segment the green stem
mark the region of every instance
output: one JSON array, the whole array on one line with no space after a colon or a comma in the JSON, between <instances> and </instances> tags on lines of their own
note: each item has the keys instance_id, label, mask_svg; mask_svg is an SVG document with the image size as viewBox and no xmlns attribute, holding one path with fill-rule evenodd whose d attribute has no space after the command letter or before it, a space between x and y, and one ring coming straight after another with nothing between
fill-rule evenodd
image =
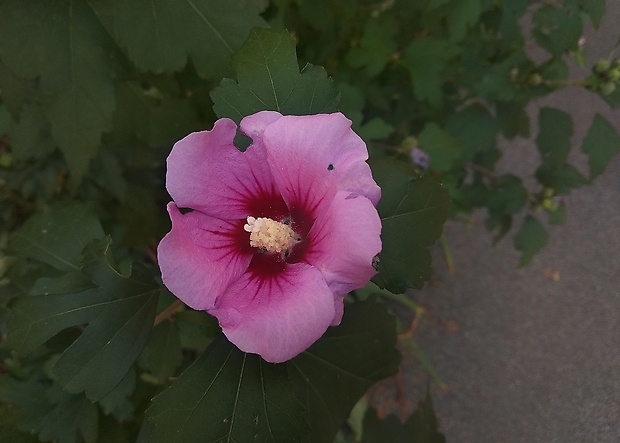
<instances>
[{"instance_id":1,"label":"green stem","mask_svg":"<svg viewBox=\"0 0 620 443\"><path fill-rule=\"evenodd\" d=\"M440 376L428 358L420 348L414 343L412 339L405 340L406 346L411 350L412 354L421 365L434 382L441 390L446 391L447 389L447 385Z\"/></svg>"},{"instance_id":2,"label":"green stem","mask_svg":"<svg viewBox=\"0 0 620 443\"><path fill-rule=\"evenodd\" d=\"M420 309L420 306L412 300L405 294L394 294L390 292L386 291L382 291L380 295L384 298L398 303L408 308L415 313Z\"/></svg>"},{"instance_id":3,"label":"green stem","mask_svg":"<svg viewBox=\"0 0 620 443\"><path fill-rule=\"evenodd\" d=\"M450 274L454 273L455 267L454 269L454 264L451 252L444 233L439 237L439 242L447 267Z\"/></svg>"}]
</instances>

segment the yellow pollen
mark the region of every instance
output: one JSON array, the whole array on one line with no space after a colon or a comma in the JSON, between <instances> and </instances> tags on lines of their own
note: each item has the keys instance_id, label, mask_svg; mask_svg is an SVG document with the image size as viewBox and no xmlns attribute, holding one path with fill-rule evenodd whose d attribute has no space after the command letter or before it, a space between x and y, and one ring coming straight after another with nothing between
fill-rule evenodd
<instances>
[{"instance_id":1,"label":"yellow pollen","mask_svg":"<svg viewBox=\"0 0 620 443\"><path fill-rule=\"evenodd\" d=\"M269 218L255 218L248 215L247 222L244 226L244 230L250 233L250 245L253 247L261 248L269 252L273 252L280 253L289 249L296 243L297 239L296 235L289 225L275 221Z\"/></svg>"}]
</instances>

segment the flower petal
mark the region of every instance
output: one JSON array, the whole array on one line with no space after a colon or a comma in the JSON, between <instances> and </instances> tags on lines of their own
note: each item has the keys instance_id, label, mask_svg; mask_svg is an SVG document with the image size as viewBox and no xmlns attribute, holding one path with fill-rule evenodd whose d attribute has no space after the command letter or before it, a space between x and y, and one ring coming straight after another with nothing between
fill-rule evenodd
<instances>
[{"instance_id":1,"label":"flower petal","mask_svg":"<svg viewBox=\"0 0 620 443\"><path fill-rule=\"evenodd\" d=\"M249 116L244 117L241 121L239 126L241 131L246 135L252 139L254 143L261 142L263 133L266 127L282 117L281 113L274 111L261 111Z\"/></svg>"},{"instance_id":2,"label":"flower petal","mask_svg":"<svg viewBox=\"0 0 620 443\"><path fill-rule=\"evenodd\" d=\"M167 208L172 220L172 229L160 242L158 248L158 261L162 274L163 281L170 291L186 304L194 309L205 310L213 308L216 300L234 280L238 279L247 269L252 257L252 251L246 239L247 235L243 230L243 221L223 221L195 211L182 215L174 203L169 203Z\"/></svg>"},{"instance_id":3,"label":"flower petal","mask_svg":"<svg viewBox=\"0 0 620 443\"><path fill-rule=\"evenodd\" d=\"M249 216L268 216L255 206L268 205L278 207L278 212L282 212L285 208L276 188L268 166L265 161L266 153L260 145L250 147L244 152L239 151L232 143L236 133L236 125L231 119L219 119L212 130L192 133L175 144L167 160L166 187L178 207L195 209L212 216L225 219L240 219Z\"/></svg>"},{"instance_id":4,"label":"flower petal","mask_svg":"<svg viewBox=\"0 0 620 443\"><path fill-rule=\"evenodd\" d=\"M320 211L307 239L309 245L303 260L320 270L331 290L338 295L343 295L354 289L364 286L377 272L372 265L373 258L381 251L381 222L378 214L372 203L365 197L345 191L339 191L336 195L327 209Z\"/></svg>"},{"instance_id":5,"label":"flower petal","mask_svg":"<svg viewBox=\"0 0 620 443\"><path fill-rule=\"evenodd\" d=\"M366 146L362 139L351 130L351 122L340 113L303 116L283 116L264 128L263 141L268 154L268 161L278 187L289 207L297 205L312 208L316 207L322 199L330 199L337 190L346 190L366 197L376 205L380 197L380 189L373 179L370 168L366 162L368 155Z\"/></svg>"},{"instance_id":6,"label":"flower petal","mask_svg":"<svg viewBox=\"0 0 620 443\"><path fill-rule=\"evenodd\" d=\"M322 336L334 318L334 298L319 271L304 263L287 265L282 272L269 278L248 272L228 289L216 308L209 312L217 317L225 335L242 351L259 354L266 360L273 363L283 362L294 357L306 349Z\"/></svg>"}]
</instances>

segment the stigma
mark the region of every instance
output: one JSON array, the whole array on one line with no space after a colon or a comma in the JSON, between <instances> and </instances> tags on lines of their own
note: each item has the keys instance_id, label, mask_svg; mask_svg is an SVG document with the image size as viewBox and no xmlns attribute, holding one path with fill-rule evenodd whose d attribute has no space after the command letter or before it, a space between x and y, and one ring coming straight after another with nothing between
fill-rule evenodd
<instances>
[{"instance_id":1,"label":"stigma","mask_svg":"<svg viewBox=\"0 0 620 443\"><path fill-rule=\"evenodd\" d=\"M275 221L269 218L263 217L255 218L248 215L247 222L244 226L244 230L250 233L250 246L262 249L267 252L280 253L287 251L300 239L288 224Z\"/></svg>"}]
</instances>

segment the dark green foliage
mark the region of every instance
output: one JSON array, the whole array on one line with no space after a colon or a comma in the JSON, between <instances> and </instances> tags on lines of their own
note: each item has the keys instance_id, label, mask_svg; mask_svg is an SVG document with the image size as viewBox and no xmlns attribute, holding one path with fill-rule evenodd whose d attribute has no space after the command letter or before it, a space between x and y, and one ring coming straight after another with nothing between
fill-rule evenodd
<instances>
[{"instance_id":1,"label":"dark green foliage","mask_svg":"<svg viewBox=\"0 0 620 443\"><path fill-rule=\"evenodd\" d=\"M522 252L522 253L519 263L519 267L524 266L530 262L535 253L545 246L548 241L548 234L540 222L532 216L527 215L520 229L514 239L515 248Z\"/></svg>"},{"instance_id":2,"label":"dark green foliage","mask_svg":"<svg viewBox=\"0 0 620 443\"><path fill-rule=\"evenodd\" d=\"M439 238L450 207L450 197L437 180L428 175L417 177L411 168L402 163L394 161L379 161L372 164L376 180L382 188L383 197L378 206L383 228L382 235L383 249L379 256L379 274L372 280L380 287L395 293L402 293L409 287L421 288L430 275L430 255L427 248Z\"/></svg>"},{"instance_id":3,"label":"dark green foliage","mask_svg":"<svg viewBox=\"0 0 620 443\"><path fill-rule=\"evenodd\" d=\"M145 269L136 266L128 277L121 274L111 265L109 253L109 240L94 241L85 248L81 271L92 283L94 287L84 290L76 289L72 281L62 291L62 284L68 284L63 276L54 293L38 295L20 299L13 305L7 345L24 356L64 329L77 325L88 324L78 339L62 353L52 369L55 378L69 392L76 393L85 390L89 398L94 401L100 400L119 383L142 350L152 326L155 313L157 297L160 289L152 280L152 275Z\"/></svg>"},{"instance_id":4,"label":"dark green foliage","mask_svg":"<svg viewBox=\"0 0 620 443\"><path fill-rule=\"evenodd\" d=\"M237 82L225 78L220 85L212 91L211 96L214 102L214 110L219 117L228 117L238 122L245 116L261 110L273 110L285 114L303 115L308 114L335 112L339 97L323 68L307 64L300 74L295 52L295 43L287 32L278 32L267 29L254 29L249 38L233 57L232 64L236 72Z\"/></svg>"},{"instance_id":5,"label":"dark green foliage","mask_svg":"<svg viewBox=\"0 0 620 443\"><path fill-rule=\"evenodd\" d=\"M609 162L620 150L620 137L611 124L603 117L599 114L596 114L585 138L582 143L581 149L585 154L589 156L590 180L601 174L605 167Z\"/></svg>"},{"instance_id":6,"label":"dark green foliage","mask_svg":"<svg viewBox=\"0 0 620 443\"><path fill-rule=\"evenodd\" d=\"M267 363L257 356L241 352L222 336L218 336L207 350L184 372L172 386L155 398L146 415L155 426L152 442L245 441L256 439L264 442L300 441L308 431L301 404L294 397L285 365L275 365Z\"/></svg>"},{"instance_id":7,"label":"dark green foliage","mask_svg":"<svg viewBox=\"0 0 620 443\"><path fill-rule=\"evenodd\" d=\"M247 37L249 29L255 26L264 26L265 22L257 15L261 9L258 4L251 2L223 3L217 0L198 0L183 2L171 2L166 0L123 2L115 2L113 8L108 1L96 0L93 4L101 19L120 47L126 49L128 56L141 70L159 73L182 70L190 59L200 75L205 78L216 78L227 74L230 57Z\"/></svg>"},{"instance_id":8,"label":"dark green foliage","mask_svg":"<svg viewBox=\"0 0 620 443\"><path fill-rule=\"evenodd\" d=\"M23 442L275 441L331 442L357 400L376 381L396 372L395 324L385 305L373 300L347 305L342 325L331 329L310 349L286 364L272 365L237 350L222 337L216 320L208 314L173 305L174 297L162 288L156 263L156 244L170 227L166 213L165 160L173 143L191 131L210 129L217 117L240 118L263 109L301 115L342 110L368 145L374 177L381 186L382 250L374 283L395 293L422 287L432 268L427 248L438 239L448 214L465 219L479 207L487 211L486 225L497 240L510 234L525 266L548 240L546 224L560 225L571 213L558 198L598 177L620 149L620 137L611 122L596 114L584 139L573 141L573 119L561 109L542 108L534 125L526 112L532 102L570 84L601 95L612 108L620 105L620 61L611 58L598 61L587 78L572 74L571 59L583 67L587 58L579 39L589 22L598 27L605 14L605 1L445 0L371 2L364 0L255 0L222 1L0 0L0 338L0 441ZM405 423L368 414L362 441L435 441L442 441L428 397ZM519 178L509 167L497 172L500 138L529 137L533 132L540 157L534 180ZM575 142L588 157L589 173L586 179L568 161ZM429 170L411 163L412 147L429 155ZM543 58L532 59L526 44L542 47ZM532 12L532 28L522 29L523 15Z\"/></svg>"},{"instance_id":9,"label":"dark green foliage","mask_svg":"<svg viewBox=\"0 0 620 443\"><path fill-rule=\"evenodd\" d=\"M110 56L112 41L92 11L84 2L64 1L51 2L35 0L30 2L6 1L0 6L0 58L17 77L27 79L39 79L40 94L44 97L40 105L49 123L52 135L64 155L75 181L79 183L87 171L89 161L96 155L103 131L109 129L115 105L114 85L108 60Z\"/></svg>"},{"instance_id":10,"label":"dark green foliage","mask_svg":"<svg viewBox=\"0 0 620 443\"><path fill-rule=\"evenodd\" d=\"M329 329L323 337L305 352L287 363L288 370L294 393L305 409L308 422L310 426L310 433L304 441L308 443L331 443L338 429L347 417L353 407L370 386L380 380L396 373L400 360L400 354L394 347L396 341L394 317L388 312L386 306L372 298L366 301L345 306L345 314L341 324L336 328Z\"/></svg>"},{"instance_id":11,"label":"dark green foliage","mask_svg":"<svg viewBox=\"0 0 620 443\"><path fill-rule=\"evenodd\" d=\"M346 307L343 322L339 327L328 330L324 337L305 352L287 363L275 364L266 363L258 356L241 352L220 334L207 349L178 379L174 384L154 399L146 414L154 428L151 441L158 442L228 441L303 442L330 443L355 403L373 383L394 373L401 358L395 348L395 322L384 306L373 299Z\"/></svg>"}]
</instances>

